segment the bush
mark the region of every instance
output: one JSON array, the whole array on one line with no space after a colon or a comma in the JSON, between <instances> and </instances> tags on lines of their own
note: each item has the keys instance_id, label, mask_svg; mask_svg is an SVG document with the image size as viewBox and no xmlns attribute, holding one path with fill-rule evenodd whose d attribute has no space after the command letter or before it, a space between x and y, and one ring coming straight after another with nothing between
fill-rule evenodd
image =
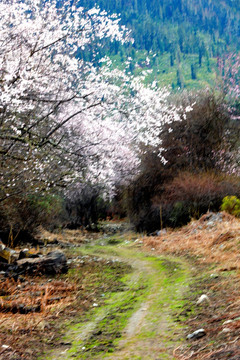
<instances>
[{"instance_id":1,"label":"bush","mask_svg":"<svg viewBox=\"0 0 240 360\"><path fill-rule=\"evenodd\" d=\"M178 227L187 224L193 218L198 218L208 211L219 211L224 196L231 195L240 194L240 189L239 178L223 174L217 174L213 172L192 173L185 171L172 178L170 177L164 179L160 172L154 174L157 176L152 176L153 172L141 174L131 186L127 189L128 213L130 220L134 225L137 231L146 231L150 233L161 228L160 213L160 206L162 210L161 218L162 217L163 226Z\"/></svg>"},{"instance_id":2,"label":"bush","mask_svg":"<svg viewBox=\"0 0 240 360\"><path fill-rule=\"evenodd\" d=\"M24 242L34 242L34 237L36 234L36 230L39 225L49 228L55 227L57 223L60 223L63 210L63 201L60 196L53 194L31 194L24 196L18 196L12 197L3 203L0 204L0 220L1 238L5 243L9 242L11 236L11 243L14 247L19 241Z\"/></svg>"},{"instance_id":3,"label":"bush","mask_svg":"<svg viewBox=\"0 0 240 360\"><path fill-rule=\"evenodd\" d=\"M239 140L239 127L237 123L231 120L230 114L226 111L226 107L222 101L209 92L200 91L192 94L190 92L185 100L184 96L181 100L180 105L183 105L183 110L178 111L182 121L177 120L173 122L166 123L162 128L160 135L162 142L162 148L164 148L162 154L168 162L168 165L177 171L187 170L193 172L197 169L201 171L206 171L226 168L226 164L230 161L229 155ZM186 113L184 109L188 105L193 109Z\"/></svg>"},{"instance_id":4,"label":"bush","mask_svg":"<svg viewBox=\"0 0 240 360\"><path fill-rule=\"evenodd\" d=\"M217 174L210 172L195 174L188 172L182 172L169 183L165 186L165 190L160 199L155 198L155 204L159 205L160 203L163 205L163 209L167 206L169 213L169 206L171 209L171 213L168 222L169 225L174 226L180 226L187 223L192 218L198 218L209 210L214 211L218 211L222 202L223 197L230 194L240 193L239 179L233 177L221 174Z\"/></svg>"},{"instance_id":5,"label":"bush","mask_svg":"<svg viewBox=\"0 0 240 360\"><path fill-rule=\"evenodd\" d=\"M141 172L129 186L125 189L124 200L124 205L127 214L131 222L135 227L137 231L141 232L143 231L152 232L152 230L159 229L160 218L159 209L152 206L152 199L156 193L161 195L163 184L171 179L171 177L168 172L164 168L156 153L148 148L148 150L142 157L142 165Z\"/></svg>"},{"instance_id":6,"label":"bush","mask_svg":"<svg viewBox=\"0 0 240 360\"><path fill-rule=\"evenodd\" d=\"M81 227L86 227L90 230L97 230L97 224L99 219L105 219L111 212L111 204L108 199L105 199L103 195L103 188L97 184L93 185L90 183L86 183L81 185L83 187L78 186L69 190L65 199L66 204L67 220L67 227L71 229L75 229Z\"/></svg>"},{"instance_id":7,"label":"bush","mask_svg":"<svg viewBox=\"0 0 240 360\"><path fill-rule=\"evenodd\" d=\"M228 196L224 197L224 198L222 202L221 209L223 211L229 212L228 213L233 215L237 217L240 217L240 199L239 199L235 196Z\"/></svg>"}]
</instances>

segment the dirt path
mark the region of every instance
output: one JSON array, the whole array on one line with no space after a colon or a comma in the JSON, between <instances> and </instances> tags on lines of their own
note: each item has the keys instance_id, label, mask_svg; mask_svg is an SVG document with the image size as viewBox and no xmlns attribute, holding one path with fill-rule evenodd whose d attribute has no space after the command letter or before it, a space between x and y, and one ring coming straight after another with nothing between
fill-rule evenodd
<instances>
[{"instance_id":1,"label":"dirt path","mask_svg":"<svg viewBox=\"0 0 240 360\"><path fill-rule=\"evenodd\" d=\"M182 330L174 320L174 315L183 303L183 294L187 289L190 279L190 275L187 263L180 259L167 257L161 257L142 252L140 248L122 243L116 246L88 246L81 250L86 254L90 254L117 260L131 265L133 270L122 279L125 289L112 293L103 306L96 306L88 319L67 328L63 341L65 345L57 348L44 359L115 359L128 360L141 359L145 360L174 359L173 351L181 342Z\"/></svg>"}]
</instances>

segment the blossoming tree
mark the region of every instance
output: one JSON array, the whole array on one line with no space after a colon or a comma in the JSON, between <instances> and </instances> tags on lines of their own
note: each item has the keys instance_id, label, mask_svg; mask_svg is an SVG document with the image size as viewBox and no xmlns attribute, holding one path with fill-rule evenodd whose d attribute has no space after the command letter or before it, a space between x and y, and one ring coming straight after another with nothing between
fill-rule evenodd
<instances>
[{"instance_id":1,"label":"blossoming tree","mask_svg":"<svg viewBox=\"0 0 240 360\"><path fill-rule=\"evenodd\" d=\"M0 96L1 128L0 140L1 168L1 200L23 190L23 182L25 187L33 188L37 191L41 188L46 188L63 180L76 161L83 166L84 160L81 155L84 146L70 146L69 138L71 131L70 123L74 120L78 120L80 114L84 114L102 103L101 82L97 77L97 69L91 64L77 59L75 55L78 48L82 48L92 42L105 37L121 41L129 35L125 29L119 27L118 20L114 16L110 18L98 9L93 9L87 12L83 8L72 6L68 0L59 8L56 1L46 2L35 0L33 1L2 1L0 5L0 81L1 92Z\"/></svg>"},{"instance_id":2,"label":"blossoming tree","mask_svg":"<svg viewBox=\"0 0 240 360\"><path fill-rule=\"evenodd\" d=\"M25 1L16 0L4 1L0 2L0 154L1 158L0 177L0 202L6 210L6 203L14 208L32 193L40 194L57 187L64 187L66 195L73 194L87 182L100 185L106 193L113 195L115 185L126 184L138 170L141 144L150 145L155 148L161 161L161 140L158 135L163 124L179 119L177 108L168 106L167 99L168 91L160 89L154 84L147 87L143 85L142 80L134 78L125 72L114 68L108 58L102 58L100 66L96 66L95 59L102 39L106 37L117 41L132 41L129 31L125 28L119 26L119 20L115 15L109 16L98 9L85 10L76 3L65 1L61 4L56 1L29 0ZM93 62L87 62L77 57L78 49L91 48ZM13 198L14 204L10 205Z\"/></svg>"}]
</instances>

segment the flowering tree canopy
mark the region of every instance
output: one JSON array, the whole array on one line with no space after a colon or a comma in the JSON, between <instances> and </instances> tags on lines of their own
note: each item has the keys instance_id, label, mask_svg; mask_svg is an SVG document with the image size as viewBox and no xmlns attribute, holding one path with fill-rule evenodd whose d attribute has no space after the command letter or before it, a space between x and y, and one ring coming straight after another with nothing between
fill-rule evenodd
<instances>
[{"instance_id":1,"label":"flowering tree canopy","mask_svg":"<svg viewBox=\"0 0 240 360\"><path fill-rule=\"evenodd\" d=\"M156 84L146 87L142 83L141 79L136 79L117 69L112 69L110 60L106 58L101 59L101 68L92 63L77 58L77 50L92 45L93 58L103 38L120 41L132 41L128 29L119 26L119 19L114 15L110 17L96 8L87 11L68 0L61 5L56 1L45 1L37 0L21 2L23 1L1 1L0 8L0 104L1 122L0 145L1 163L0 176L1 182L0 199L4 200L19 193L38 192L54 187L80 183L84 181L103 183L111 193L114 185L126 182L137 170L139 162L138 153L140 144L155 146L159 150L161 141L158 137L162 124L179 119L177 110L167 104L168 91L157 88Z\"/></svg>"},{"instance_id":2,"label":"flowering tree canopy","mask_svg":"<svg viewBox=\"0 0 240 360\"><path fill-rule=\"evenodd\" d=\"M70 123L80 115L101 104L102 93L100 89L101 85L97 77L97 71L92 64L81 61L75 57L77 49L104 37L121 41L125 41L129 35L125 28L120 28L116 16L108 17L97 9L93 9L87 12L82 8L71 5L67 0L62 7L57 6L56 1L47 2L35 0L33 1L3 1L0 5L0 105L1 118L0 151L2 159L1 164L1 179L2 183L0 196L2 200L18 191L17 184L21 184L21 192L24 187L32 185L36 191L56 184L64 179L76 162L74 154L77 158L77 163L83 167L84 159L82 153L85 145L78 145L81 140L81 135L77 144L72 140L68 140L71 133Z\"/></svg>"}]
</instances>

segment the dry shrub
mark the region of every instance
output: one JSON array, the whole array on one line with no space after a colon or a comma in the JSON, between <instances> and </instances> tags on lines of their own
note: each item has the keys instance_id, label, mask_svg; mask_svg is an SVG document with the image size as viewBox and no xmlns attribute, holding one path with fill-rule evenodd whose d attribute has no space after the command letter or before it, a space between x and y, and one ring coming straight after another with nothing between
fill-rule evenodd
<instances>
[{"instance_id":1,"label":"dry shrub","mask_svg":"<svg viewBox=\"0 0 240 360\"><path fill-rule=\"evenodd\" d=\"M146 247L154 248L159 252L164 253L187 254L192 254L198 257L200 261L208 263L217 263L220 270L240 269L240 220L224 212L219 214L218 212L219 220L212 221L209 215L210 213L197 220L193 220L187 225L177 230L168 229L167 233L161 236L149 237L144 237L144 243Z\"/></svg>"},{"instance_id":2,"label":"dry shrub","mask_svg":"<svg viewBox=\"0 0 240 360\"><path fill-rule=\"evenodd\" d=\"M175 226L185 225L191 218L198 218L209 210L214 211L218 211L222 202L223 197L229 194L236 194L240 193L239 179L225 174L217 174L213 172L194 173L188 172L182 172L177 176L168 184L165 185L165 190L163 194L160 198L155 197L154 201L155 205L163 204L163 209L170 209L169 223L166 225Z\"/></svg>"},{"instance_id":3,"label":"dry shrub","mask_svg":"<svg viewBox=\"0 0 240 360\"><path fill-rule=\"evenodd\" d=\"M138 232L146 231L150 232L158 228L159 228L159 209L156 210L152 205L152 199L155 194L161 194L164 183L170 180L171 176L167 170L163 166L156 153L154 153L149 147L142 158L142 166L141 173L137 177L128 187L125 192L125 196L124 196L126 212L131 222L135 227Z\"/></svg>"},{"instance_id":4,"label":"dry shrub","mask_svg":"<svg viewBox=\"0 0 240 360\"><path fill-rule=\"evenodd\" d=\"M0 317L8 313L18 313L22 314L42 312L48 312L53 307L65 305L74 301L74 296L76 293L76 285L67 282L63 280L54 280L50 283L48 283L47 278L43 280L43 279L37 277L35 278L28 278L29 281L23 284L19 281L16 285L15 280L7 278L6 280L2 281L1 292L2 297L0 303Z\"/></svg>"}]
</instances>

